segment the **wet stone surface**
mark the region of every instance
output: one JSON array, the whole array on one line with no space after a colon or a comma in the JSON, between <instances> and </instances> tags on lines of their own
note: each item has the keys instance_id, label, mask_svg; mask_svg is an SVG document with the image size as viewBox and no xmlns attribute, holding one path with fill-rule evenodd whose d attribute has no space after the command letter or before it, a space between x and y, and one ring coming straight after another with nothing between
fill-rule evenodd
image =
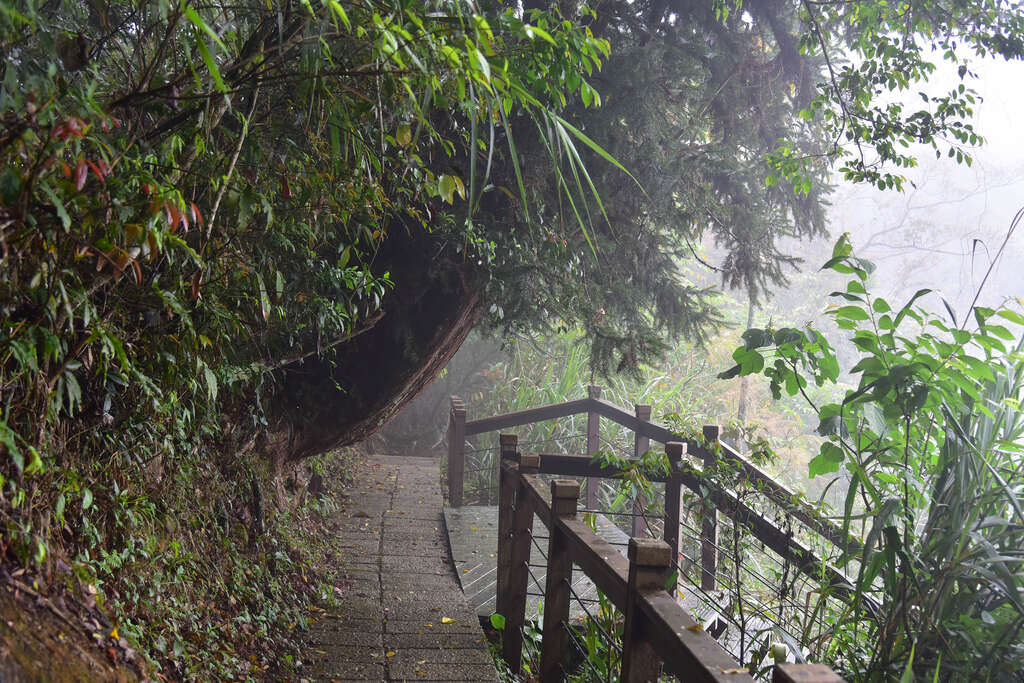
<instances>
[{"instance_id":1,"label":"wet stone surface","mask_svg":"<svg viewBox=\"0 0 1024 683\"><path fill-rule=\"evenodd\" d=\"M337 516L338 555L342 570L337 587L342 607L313 616L301 677L309 681L497 681L497 675L476 615L465 599L448 556L437 461L429 458L378 456L362 462Z\"/></svg>"}]
</instances>

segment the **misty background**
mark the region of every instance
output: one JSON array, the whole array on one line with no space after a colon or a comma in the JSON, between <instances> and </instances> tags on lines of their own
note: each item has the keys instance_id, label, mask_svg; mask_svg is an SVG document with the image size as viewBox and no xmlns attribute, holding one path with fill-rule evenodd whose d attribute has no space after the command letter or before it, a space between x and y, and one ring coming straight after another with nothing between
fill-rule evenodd
<instances>
[{"instance_id":1,"label":"misty background","mask_svg":"<svg viewBox=\"0 0 1024 683\"><path fill-rule=\"evenodd\" d=\"M844 286L844 277L819 270L840 234L849 233L856 254L876 264L869 290L897 305L920 288L934 291L918 303L948 319L945 301L961 321L981 289L978 304L993 306L1024 295L1024 236L1009 233L1014 216L1024 207L1024 129L1018 124L1024 108L1024 67L990 59L968 85L979 94L974 123L986 144L971 150L974 162L960 164L925 147L918 150L919 167L903 171L909 182L903 192L847 183L836 175L830 201L827 239L785 242L782 249L803 259L800 268L790 274L788 286L771 292L753 311L753 326L814 326L823 330L838 349L845 368L855 363L856 353L823 313L832 303L827 294ZM746 420L774 446L780 458L768 469L783 480L815 496L828 482L808 480L806 464L818 449L814 414L797 399L772 400L762 378L753 377L745 390L738 380L720 381L714 376L732 364L731 356L751 313L745 292L723 291L719 275L697 263L685 265L687 276L700 285L718 288L729 324L702 349L682 340L658 367L644 368L641 379L615 378L612 386L586 369L582 340L572 336L496 340L474 333L435 382L362 447L371 452L443 455L450 395L465 399L468 419L585 396L587 383L603 384L606 396L631 409L633 403L656 403L654 421L677 412L697 421L727 424L726 435L737 440L739 403L747 403ZM700 245L705 259L714 264L720 255L710 242ZM671 400L652 399L659 391L671 393ZM845 386L822 388L839 397ZM956 87L934 80L931 85Z\"/></svg>"}]
</instances>

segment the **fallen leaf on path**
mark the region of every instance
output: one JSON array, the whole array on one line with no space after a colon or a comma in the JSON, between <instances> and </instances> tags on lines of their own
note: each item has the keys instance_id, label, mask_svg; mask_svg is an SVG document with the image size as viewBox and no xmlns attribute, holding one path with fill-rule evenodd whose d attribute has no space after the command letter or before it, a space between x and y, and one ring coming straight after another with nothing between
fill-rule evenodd
<instances>
[{"instance_id":1,"label":"fallen leaf on path","mask_svg":"<svg viewBox=\"0 0 1024 683\"><path fill-rule=\"evenodd\" d=\"M750 673L748 669L744 667L738 667L740 668L726 669L722 669L720 673L728 675L731 674L748 674Z\"/></svg>"},{"instance_id":2,"label":"fallen leaf on path","mask_svg":"<svg viewBox=\"0 0 1024 683\"><path fill-rule=\"evenodd\" d=\"M455 622L455 618L446 617L442 617L441 622L444 624L450 624Z\"/></svg>"},{"instance_id":3,"label":"fallen leaf on path","mask_svg":"<svg viewBox=\"0 0 1024 683\"><path fill-rule=\"evenodd\" d=\"M385 656L388 658L394 657L396 654L396 652L394 651L388 651Z\"/></svg>"}]
</instances>

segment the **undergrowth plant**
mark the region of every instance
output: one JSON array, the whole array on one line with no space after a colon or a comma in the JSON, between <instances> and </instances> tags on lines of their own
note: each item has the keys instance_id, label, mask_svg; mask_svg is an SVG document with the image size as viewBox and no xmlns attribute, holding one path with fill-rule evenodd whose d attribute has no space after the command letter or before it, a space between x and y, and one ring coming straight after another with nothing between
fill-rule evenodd
<instances>
[{"instance_id":1,"label":"undergrowth plant","mask_svg":"<svg viewBox=\"0 0 1024 683\"><path fill-rule=\"evenodd\" d=\"M960 321L947 306L948 319L929 312L917 303L931 292L921 289L897 307L870 291L872 264L854 256L848 239L841 238L825 267L850 277L845 290L831 294L840 302L829 311L863 355L849 371L857 383L840 401L813 406L819 416L819 433L826 437L810 466L810 476L832 476L831 486L845 486L842 528L864 538L863 554L847 548L837 562L855 577L855 593L846 604L827 599L833 591L823 584L816 609L830 626L806 644L817 659L831 663L852 680L1006 680L1024 667L1024 427L1019 405L1024 395L1024 347L1018 337L1024 322L1020 299L996 309L977 305ZM841 371L832 346L815 329L749 329L734 355L737 365L723 375L764 374L774 395L806 395L808 386L838 381Z\"/></svg>"}]
</instances>

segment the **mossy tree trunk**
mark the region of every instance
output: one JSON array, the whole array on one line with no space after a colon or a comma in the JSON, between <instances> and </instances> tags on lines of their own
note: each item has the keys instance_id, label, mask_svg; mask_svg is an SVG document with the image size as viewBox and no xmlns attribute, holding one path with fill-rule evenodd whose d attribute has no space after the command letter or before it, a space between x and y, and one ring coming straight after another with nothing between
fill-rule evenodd
<instances>
[{"instance_id":1,"label":"mossy tree trunk","mask_svg":"<svg viewBox=\"0 0 1024 683\"><path fill-rule=\"evenodd\" d=\"M283 390L278 392L266 448L276 468L335 448L363 441L428 386L459 348L479 317L483 297L477 274L440 238L418 230L402 239L388 239L386 250L378 258L392 265L396 286L385 298L382 315L373 327L329 352L287 365L279 371Z\"/></svg>"}]
</instances>

